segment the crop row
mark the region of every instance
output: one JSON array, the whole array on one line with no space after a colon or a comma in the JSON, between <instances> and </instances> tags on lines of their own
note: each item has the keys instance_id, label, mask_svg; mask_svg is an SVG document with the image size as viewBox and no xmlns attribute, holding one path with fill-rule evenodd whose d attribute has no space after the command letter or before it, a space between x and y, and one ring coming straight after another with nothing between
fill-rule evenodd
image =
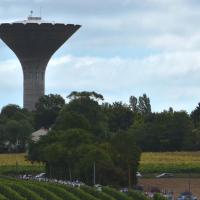
<instances>
[{"instance_id":1,"label":"crop row","mask_svg":"<svg viewBox=\"0 0 200 200\"><path fill-rule=\"evenodd\" d=\"M69 186L59 184L49 183L45 183L33 181L25 181L9 178L0 177L0 200L67 200L65 199L72 200L135 200L133 199L142 200L149 200L141 193L136 192L131 190L127 193L123 193L113 188L107 187L102 187L102 191L98 191L98 190L92 187L86 186L81 186L80 188L76 188Z\"/></svg>"}]
</instances>

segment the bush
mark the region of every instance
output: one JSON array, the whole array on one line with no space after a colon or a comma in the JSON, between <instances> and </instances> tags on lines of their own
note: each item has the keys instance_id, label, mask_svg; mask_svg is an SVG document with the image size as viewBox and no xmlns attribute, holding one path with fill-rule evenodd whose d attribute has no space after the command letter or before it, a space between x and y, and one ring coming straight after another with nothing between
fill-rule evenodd
<instances>
[{"instance_id":1,"label":"bush","mask_svg":"<svg viewBox=\"0 0 200 200\"><path fill-rule=\"evenodd\" d=\"M29 200L43 200L38 194L23 186L20 184L12 183L8 185L10 186L10 187L24 197Z\"/></svg>"},{"instance_id":2,"label":"bush","mask_svg":"<svg viewBox=\"0 0 200 200\"><path fill-rule=\"evenodd\" d=\"M108 187L103 187L103 192L104 192L115 198L117 200L132 200L132 198L127 196L127 195L116 190L112 188Z\"/></svg>"},{"instance_id":3,"label":"bush","mask_svg":"<svg viewBox=\"0 0 200 200\"><path fill-rule=\"evenodd\" d=\"M30 183L26 184L27 187L33 191L37 193L43 198L46 200L62 200L62 199L53 193L42 187L38 186L35 184L28 184Z\"/></svg>"},{"instance_id":4,"label":"bush","mask_svg":"<svg viewBox=\"0 0 200 200\"><path fill-rule=\"evenodd\" d=\"M72 193L78 197L82 200L98 200L98 199L94 197L88 193L87 193L82 190L78 188L74 188L69 186L65 186L65 187L68 191Z\"/></svg>"},{"instance_id":5,"label":"bush","mask_svg":"<svg viewBox=\"0 0 200 200\"><path fill-rule=\"evenodd\" d=\"M7 198L11 200L27 200L15 191L6 185L4 185L0 184L0 193Z\"/></svg>"},{"instance_id":6,"label":"bush","mask_svg":"<svg viewBox=\"0 0 200 200\"><path fill-rule=\"evenodd\" d=\"M167 200L167 198L166 198L160 194L159 193L155 193L153 199L154 200Z\"/></svg>"},{"instance_id":7,"label":"bush","mask_svg":"<svg viewBox=\"0 0 200 200\"><path fill-rule=\"evenodd\" d=\"M85 191L93 196L94 196L99 199L102 200L116 200L114 198L103 192L101 192L91 187L87 186L81 186L81 189Z\"/></svg>"},{"instance_id":8,"label":"bush","mask_svg":"<svg viewBox=\"0 0 200 200\"><path fill-rule=\"evenodd\" d=\"M128 196L129 196L136 200L148 200L148 198L141 192L133 190L129 190L128 192Z\"/></svg>"},{"instance_id":9,"label":"bush","mask_svg":"<svg viewBox=\"0 0 200 200\"><path fill-rule=\"evenodd\" d=\"M44 187L48 189L48 190L52 192L58 196L63 199L76 200L80 200L80 199L71 193L62 188L58 185L52 184L43 184Z\"/></svg>"}]
</instances>

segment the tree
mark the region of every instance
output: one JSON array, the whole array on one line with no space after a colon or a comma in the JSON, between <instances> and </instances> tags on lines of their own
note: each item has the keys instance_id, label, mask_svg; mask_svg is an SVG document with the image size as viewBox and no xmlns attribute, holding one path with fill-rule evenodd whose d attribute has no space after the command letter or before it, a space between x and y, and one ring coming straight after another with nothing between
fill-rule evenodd
<instances>
[{"instance_id":1,"label":"tree","mask_svg":"<svg viewBox=\"0 0 200 200\"><path fill-rule=\"evenodd\" d=\"M25 146L30 138L31 133L33 132L33 128L31 124L28 121L24 120L18 121L20 122L13 120L8 120L5 126L5 141L8 142L9 142L9 147L10 151L24 152L25 150Z\"/></svg>"},{"instance_id":2,"label":"tree","mask_svg":"<svg viewBox=\"0 0 200 200\"><path fill-rule=\"evenodd\" d=\"M72 100L78 99L82 98L82 99L84 98L88 98L96 100L101 100L103 101L104 99L102 95L97 93L93 91L94 92L89 92L85 91L81 92L74 91L72 92L66 97Z\"/></svg>"},{"instance_id":3,"label":"tree","mask_svg":"<svg viewBox=\"0 0 200 200\"><path fill-rule=\"evenodd\" d=\"M127 182L130 188L131 187L133 183L135 185L137 182L136 174L139 164L139 163L141 152L136 143L132 134L130 134L125 132L123 133L119 133L115 135L112 139L112 144L115 154L114 153L115 160L118 164L119 165L127 171L126 176L128 181Z\"/></svg>"},{"instance_id":4,"label":"tree","mask_svg":"<svg viewBox=\"0 0 200 200\"><path fill-rule=\"evenodd\" d=\"M36 128L42 128L40 127L48 128L53 125L58 115L60 110L62 109L65 104L65 100L59 95L55 95L51 94L49 95L45 95L40 98L36 104L35 116L35 120Z\"/></svg>"},{"instance_id":5,"label":"tree","mask_svg":"<svg viewBox=\"0 0 200 200\"><path fill-rule=\"evenodd\" d=\"M82 169L80 172L80 177L84 180L91 185L96 183L100 183L104 185L113 183L113 175L113 169L115 169L111 156L108 151L101 146L99 145L89 144L91 145L83 145L78 148L77 153L80 157L80 168Z\"/></svg>"},{"instance_id":6,"label":"tree","mask_svg":"<svg viewBox=\"0 0 200 200\"><path fill-rule=\"evenodd\" d=\"M143 151L175 151L186 150L186 146L184 144L185 138L192 133L193 127L193 126L187 113L183 111L177 112L172 112L170 109L169 111L165 111L161 113L153 113L149 115L144 117L144 121L143 122L136 125L135 124L131 127L129 131L134 135L135 139Z\"/></svg>"},{"instance_id":7,"label":"tree","mask_svg":"<svg viewBox=\"0 0 200 200\"><path fill-rule=\"evenodd\" d=\"M138 110L137 106L137 102L138 102L136 97L135 96L131 96L129 99L129 103L132 111L135 112L139 111Z\"/></svg>"},{"instance_id":8,"label":"tree","mask_svg":"<svg viewBox=\"0 0 200 200\"><path fill-rule=\"evenodd\" d=\"M198 128L196 127L200 127L200 104L199 102L197 106L191 113L191 115L190 115L195 127Z\"/></svg>"},{"instance_id":9,"label":"tree","mask_svg":"<svg viewBox=\"0 0 200 200\"><path fill-rule=\"evenodd\" d=\"M143 96L140 96L138 102L138 111L143 114L150 114L151 112L151 107L150 100L145 93L144 95L143 93Z\"/></svg>"},{"instance_id":10,"label":"tree","mask_svg":"<svg viewBox=\"0 0 200 200\"><path fill-rule=\"evenodd\" d=\"M0 124L0 153L2 153L6 150L5 147L6 137L5 133L5 129L4 125Z\"/></svg>"},{"instance_id":11,"label":"tree","mask_svg":"<svg viewBox=\"0 0 200 200\"><path fill-rule=\"evenodd\" d=\"M2 108L0 117L5 120L9 119L18 121L21 120L29 120L30 122L32 121L32 117L30 112L29 112L25 109L21 108L17 105L13 104L8 104L10 105L5 106Z\"/></svg>"},{"instance_id":12,"label":"tree","mask_svg":"<svg viewBox=\"0 0 200 200\"><path fill-rule=\"evenodd\" d=\"M12 104L10 104L2 108L1 112L1 116L5 117L6 118L11 118L17 113L21 111L21 109L18 105Z\"/></svg>"},{"instance_id":13,"label":"tree","mask_svg":"<svg viewBox=\"0 0 200 200\"><path fill-rule=\"evenodd\" d=\"M71 111L66 111L65 107L60 113L57 118L55 123L53 127L53 129L58 130L65 130L73 128L78 128L86 130L90 130L91 128L91 126L88 120L84 116L84 115Z\"/></svg>"},{"instance_id":14,"label":"tree","mask_svg":"<svg viewBox=\"0 0 200 200\"><path fill-rule=\"evenodd\" d=\"M135 176L139 159L139 152L133 140L132 134L127 137L125 133L117 139L113 135L117 135L120 130L127 130L133 122L133 115L134 115L129 106L121 103L99 105L98 101L103 100L103 96L94 92L73 92L69 95L70 101L62 107L50 132L45 136L44 136L36 143L32 142L29 147L29 153L28 157L33 161L41 161L45 163L47 175L52 178L67 179L78 179L83 181L88 184L93 184L97 179L97 182L105 184L113 184L118 186L127 184L128 171L133 178ZM114 139L115 138L117 142L112 142ZM111 131L116 130L115 134Z\"/></svg>"},{"instance_id":15,"label":"tree","mask_svg":"<svg viewBox=\"0 0 200 200\"><path fill-rule=\"evenodd\" d=\"M109 129L111 132L117 132L121 130L128 130L129 127L133 124L134 116L133 112L129 109L131 108L125 104L124 104L121 102L114 102L112 105L108 104L109 105L104 104L103 107L104 113L106 113L108 119L108 123Z\"/></svg>"},{"instance_id":16,"label":"tree","mask_svg":"<svg viewBox=\"0 0 200 200\"><path fill-rule=\"evenodd\" d=\"M61 116L64 112L77 113L75 114L79 115L79 120L81 115L82 117L82 121L83 123L83 118L85 118L85 123L87 120L89 127L90 125L90 131L100 140L105 138L106 136L107 126L106 121L106 117L103 112L101 107L98 102L96 98L93 98L93 92L91 97L90 93L90 91L88 96L88 92L82 92L77 94L77 96L73 98L71 98L70 102L63 108L63 112L61 112ZM100 97L103 95L98 94L98 96L95 92L96 95L94 95Z\"/></svg>"}]
</instances>

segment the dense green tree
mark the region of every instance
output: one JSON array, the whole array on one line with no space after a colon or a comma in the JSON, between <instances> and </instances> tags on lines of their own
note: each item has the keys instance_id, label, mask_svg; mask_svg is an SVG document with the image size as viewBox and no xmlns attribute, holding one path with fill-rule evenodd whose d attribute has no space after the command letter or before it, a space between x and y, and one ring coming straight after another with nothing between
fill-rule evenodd
<instances>
[{"instance_id":1,"label":"dense green tree","mask_svg":"<svg viewBox=\"0 0 200 200\"><path fill-rule=\"evenodd\" d=\"M191 113L191 118L193 122L195 127L198 128L196 127L200 127L200 104L199 102L197 106Z\"/></svg>"},{"instance_id":2,"label":"dense green tree","mask_svg":"<svg viewBox=\"0 0 200 200\"><path fill-rule=\"evenodd\" d=\"M76 129L79 126L84 126L91 129L89 130L99 139L103 139L106 137L107 127L106 121L106 117L101 107L98 102L98 98L94 98L93 99L94 95L79 95L75 97L77 98L71 98L71 101L67 104L65 106L60 114L58 118L60 118L60 115L64 115L64 113L68 113L68 118L72 113L74 116L75 112L77 116L81 123L78 125L76 125ZM102 95L98 94L96 94L97 97L101 96L101 99L103 99ZM64 119L63 122L65 121L66 122Z\"/></svg>"},{"instance_id":3,"label":"dense green tree","mask_svg":"<svg viewBox=\"0 0 200 200\"><path fill-rule=\"evenodd\" d=\"M123 130L128 130L128 129L133 123L134 118L134 114L131 110L130 107L125 104L124 104L121 102L115 102L112 104L105 104L102 106L105 113L106 113L108 122L109 130L112 132L117 132Z\"/></svg>"},{"instance_id":4,"label":"dense green tree","mask_svg":"<svg viewBox=\"0 0 200 200\"><path fill-rule=\"evenodd\" d=\"M6 138L5 131L5 126L1 124L0 125L0 152L4 152L6 150L5 147Z\"/></svg>"},{"instance_id":5,"label":"dense green tree","mask_svg":"<svg viewBox=\"0 0 200 200\"><path fill-rule=\"evenodd\" d=\"M112 139L112 144L114 155L114 159L118 166L119 166L125 170L127 179L127 184L130 188L132 185L137 183L136 173L139 165L139 163L141 153L141 151L137 145L136 144L134 136L132 134L124 132L123 132L116 134Z\"/></svg>"},{"instance_id":6,"label":"dense green tree","mask_svg":"<svg viewBox=\"0 0 200 200\"><path fill-rule=\"evenodd\" d=\"M99 96L102 101L102 95L87 92L79 93L74 92L74 93L70 95L70 101L63 107L58 116L52 130L47 135L42 137L38 142L34 143L32 142L29 147L29 158L33 161L43 161L46 165L46 171L50 178L51 177L74 179L79 179L89 184L93 184L95 179L98 183L120 185L126 185L128 176L124 177L127 173L127 166L130 169L132 177L136 170L138 162L135 158L140 159L136 155L137 148L135 144L131 143L132 139L129 137L131 141L127 141L125 137L120 138L124 148L133 148L131 152L123 150L122 155L118 152L122 150L116 145L111 144L110 138L112 137L112 133L108 128L108 109L98 104ZM121 104L113 104L113 120L114 118L114 113L118 114L120 125L115 124L121 128L116 131L118 131L122 129L127 130L130 125L133 121L133 113L129 107ZM127 153L135 152L135 157L129 159ZM116 157L117 153L121 155L120 159Z\"/></svg>"},{"instance_id":7,"label":"dense green tree","mask_svg":"<svg viewBox=\"0 0 200 200\"><path fill-rule=\"evenodd\" d=\"M184 150L192 150L196 151L200 150L200 129L198 128L193 129L191 132L187 132L185 137L183 143Z\"/></svg>"},{"instance_id":8,"label":"dense green tree","mask_svg":"<svg viewBox=\"0 0 200 200\"><path fill-rule=\"evenodd\" d=\"M28 121L24 120L18 121L20 122L13 120L8 120L6 124L5 125L5 129L4 138L6 143L7 141L8 145L8 149L11 151L25 151L25 146L30 138L31 133L33 132L33 128L31 124Z\"/></svg>"},{"instance_id":9,"label":"dense green tree","mask_svg":"<svg viewBox=\"0 0 200 200\"><path fill-rule=\"evenodd\" d=\"M72 92L66 97L72 100L76 99L80 99L81 97L81 99L86 98L88 98L96 100L104 100L104 97L100 94L97 93L93 91L94 92L89 92L85 91L81 92L74 91Z\"/></svg>"},{"instance_id":10,"label":"dense green tree","mask_svg":"<svg viewBox=\"0 0 200 200\"><path fill-rule=\"evenodd\" d=\"M66 130L72 128L79 128L87 130L90 130L91 128L91 126L89 122L84 116L84 115L71 111L67 111L64 107L60 113L56 120L55 125L54 123L53 129L60 130Z\"/></svg>"},{"instance_id":11,"label":"dense green tree","mask_svg":"<svg viewBox=\"0 0 200 200\"><path fill-rule=\"evenodd\" d=\"M32 122L32 116L30 112L29 112L25 109L21 108L17 105L13 104L8 104L10 105L5 106L2 108L0 118L5 121L6 120L8 119L13 120L19 121L20 120L28 120L31 124Z\"/></svg>"},{"instance_id":12,"label":"dense green tree","mask_svg":"<svg viewBox=\"0 0 200 200\"><path fill-rule=\"evenodd\" d=\"M191 134L192 132L193 126L187 113L183 111L177 112L165 111L161 113L154 113L145 117L143 123L137 124L137 126L133 125L131 129L130 130L135 137L136 140L144 152L145 151L173 151L182 150L187 147L184 146L184 141L186 136Z\"/></svg>"},{"instance_id":13,"label":"dense green tree","mask_svg":"<svg viewBox=\"0 0 200 200\"><path fill-rule=\"evenodd\" d=\"M48 128L52 126L56 119L58 115L60 110L62 109L65 104L65 100L59 95L49 94L51 95L45 95L40 98L36 104L35 116L35 120L36 128L42 128L40 127Z\"/></svg>"},{"instance_id":14,"label":"dense green tree","mask_svg":"<svg viewBox=\"0 0 200 200\"><path fill-rule=\"evenodd\" d=\"M12 118L15 114L20 112L21 110L21 109L18 105L12 104L10 104L2 108L1 112L1 116L7 118Z\"/></svg>"}]
</instances>

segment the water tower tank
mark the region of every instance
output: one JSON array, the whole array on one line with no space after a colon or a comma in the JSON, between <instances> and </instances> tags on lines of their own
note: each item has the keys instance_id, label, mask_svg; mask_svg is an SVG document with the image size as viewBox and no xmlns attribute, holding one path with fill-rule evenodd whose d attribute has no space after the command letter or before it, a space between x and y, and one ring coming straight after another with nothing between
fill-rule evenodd
<instances>
[{"instance_id":1,"label":"water tower tank","mask_svg":"<svg viewBox=\"0 0 200 200\"><path fill-rule=\"evenodd\" d=\"M6 44L17 56L21 64L23 71L23 85L24 89L23 96L23 103L25 108L31 111L35 109L35 105L39 98L44 95L45 87L45 71L48 63L51 57L56 51L62 45L80 28L80 25L58 23L52 22L42 21L41 17L37 17L29 16L27 20L14 22L15 23L4 23L0 24L0 37Z\"/></svg>"}]
</instances>

